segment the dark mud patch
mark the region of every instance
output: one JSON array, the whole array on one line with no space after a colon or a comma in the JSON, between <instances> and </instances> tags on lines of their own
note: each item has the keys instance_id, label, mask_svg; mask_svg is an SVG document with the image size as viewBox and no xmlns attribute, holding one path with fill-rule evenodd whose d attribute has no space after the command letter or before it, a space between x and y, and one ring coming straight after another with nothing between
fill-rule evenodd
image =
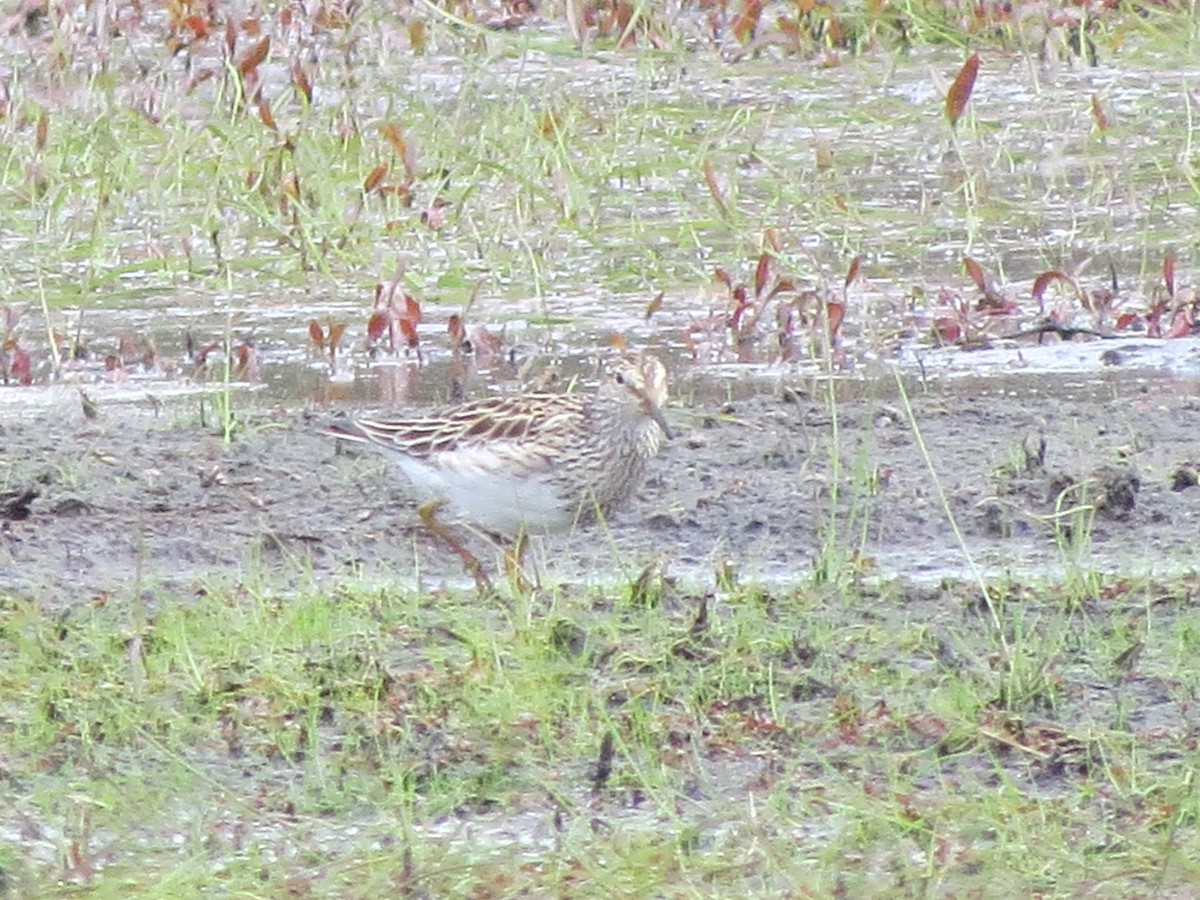
<instances>
[{"instance_id":1,"label":"dark mud patch","mask_svg":"<svg viewBox=\"0 0 1200 900\"><path fill-rule=\"evenodd\" d=\"M658 458L641 496L601 528L546 538L531 557L549 581L633 580L649 561L663 560L669 574L703 586L732 573L746 580L797 581L830 549L856 559L864 571L927 580L971 574L939 497L941 486L978 568L991 575L1058 577L1074 568L1153 574L1193 565L1200 492L1184 475L1196 467L1200 401L1186 382L1115 381L1089 386L1051 377L912 390L912 419L894 387L856 388L835 403L778 386L726 403L698 401L671 411L680 434ZM369 452L341 450L317 428L330 413L254 408L231 446L181 417L157 416L115 404L93 421L64 413L49 423L25 415L0 418L0 486L5 496L0 523L0 589L58 605L134 590L187 594L215 579L325 583L345 579L432 585L469 583L455 558L420 532L409 488L383 459Z\"/></svg>"}]
</instances>

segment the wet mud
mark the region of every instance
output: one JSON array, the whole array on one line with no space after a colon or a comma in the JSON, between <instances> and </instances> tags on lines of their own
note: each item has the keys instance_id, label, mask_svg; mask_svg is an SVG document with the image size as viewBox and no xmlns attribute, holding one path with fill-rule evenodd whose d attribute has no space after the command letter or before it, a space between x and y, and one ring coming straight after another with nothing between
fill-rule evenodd
<instances>
[{"instance_id":1,"label":"wet mud","mask_svg":"<svg viewBox=\"0 0 1200 900\"><path fill-rule=\"evenodd\" d=\"M1159 575L1192 567L1200 506L1197 472L1200 399L1190 381L1125 378L1090 383L1043 377L930 385L860 384L817 396L784 381L742 390L734 400L703 400L704 392L683 390L669 412L679 436L663 448L640 495L605 523L574 534L551 535L535 543L528 562L544 583L592 583L634 577L656 562L672 577L702 588L731 575L749 581L798 582L823 560L851 560L861 573L929 582L972 575L972 563L988 576L1022 578L1061 577L1072 568ZM345 449L319 431L339 410L272 407L258 403L242 411L243 425L230 446L193 415L126 404L100 405L99 417L88 420L74 404L59 404L53 416L23 414L0 417L4 453L0 481L0 589L56 606L139 592L150 600L181 596L219 584L246 583L296 587L356 582L429 587L471 585L457 558L419 528L412 491L386 460L367 450ZM494 548L470 538L481 559L496 565ZM946 509L963 533L960 544Z\"/></svg>"}]
</instances>

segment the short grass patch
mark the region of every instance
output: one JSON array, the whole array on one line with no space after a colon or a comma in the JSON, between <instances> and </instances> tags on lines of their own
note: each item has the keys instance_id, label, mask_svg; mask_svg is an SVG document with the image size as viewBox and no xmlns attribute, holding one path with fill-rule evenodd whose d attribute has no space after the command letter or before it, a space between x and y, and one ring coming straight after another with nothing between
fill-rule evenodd
<instances>
[{"instance_id":1,"label":"short grass patch","mask_svg":"<svg viewBox=\"0 0 1200 900\"><path fill-rule=\"evenodd\" d=\"M7 599L0 620L0 721L9 807L0 826L12 838L0 862L9 888L30 896L66 889L95 896L197 892L215 883L227 891L376 894L404 890L502 897L549 890L589 895L806 891L860 896L943 895L972 891L1069 896L1087 889L1105 896L1178 896L1196 878L1195 679L1183 665L1200 630L1192 604L1194 579L1168 584L1114 582L1087 604L1061 603L1055 586L995 585L1003 641L968 587L900 584L697 593L668 585L655 603L629 602L630 592L563 587L512 603L352 588L285 596L232 588L160 600L140 617L112 600L48 616L31 603Z\"/></svg>"}]
</instances>

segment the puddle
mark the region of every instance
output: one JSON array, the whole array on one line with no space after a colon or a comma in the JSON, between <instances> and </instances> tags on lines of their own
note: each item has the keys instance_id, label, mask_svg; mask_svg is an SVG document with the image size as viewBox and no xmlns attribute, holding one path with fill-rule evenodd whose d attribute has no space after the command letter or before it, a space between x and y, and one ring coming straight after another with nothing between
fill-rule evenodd
<instances>
[{"instance_id":1,"label":"puddle","mask_svg":"<svg viewBox=\"0 0 1200 900\"><path fill-rule=\"evenodd\" d=\"M551 337L566 355L593 349L609 332L671 344L688 322L715 308L712 272L719 265L749 280L764 227L781 233L781 267L807 285L838 284L852 255L861 255L873 300L853 292L843 340L853 360L869 354L876 335L946 311L935 299L902 316L915 287L932 299L942 287L973 299L960 260L972 254L1020 299L1035 275L1050 268L1114 267L1135 308L1145 307L1160 258L1186 230L1196 208L1184 173L1164 173L1161 160L1186 147L1177 133L1187 118L1186 92L1162 89L1162 60L1125 57L1100 68L1042 65L1020 57L987 59L972 105L977 124L955 152L941 118L944 81L961 61L956 54L916 51L902 64L865 57L828 70L752 58L733 65L702 54L648 61L642 55L602 52L564 64L561 53L538 46L551 34L531 32L510 52L474 69L435 48L418 60L384 56L362 60L354 73L372 87L363 116L400 120L416 147L439 152L434 133L466 120L484 142L513 142L503 127L555 111L563 116L567 156L548 155L542 175L568 179L539 221L520 220L521 174L480 166L487 150L467 143L455 164L454 219L449 229L423 234L405 217L400 236L373 233L404 211L367 206L362 212L365 243L381 241L377 254L351 246L355 266L322 272L319 288L297 289L294 250L239 197L229 196L218 209L225 270L197 220L214 213L199 180L167 209L131 185L113 197L113 210L87 260L63 260L56 238L31 233L28 222L4 235L6 295L19 301L49 291L57 327L70 327L79 307L62 301L70 288L100 295L83 306L94 345L126 332L183 330L219 337L231 312L258 342L269 369L306 364L308 320L343 317L357 341L370 311L369 285L401 259L408 267L410 288L430 312L461 307L476 276L484 282L476 323L512 328L549 315L565 322ZM176 128L202 128L220 108L215 78L182 95L162 91L159 131L135 135L131 148L148 154ZM53 91L32 73L20 85L28 99L53 106L55 125L67 130L72 116L99 121L122 136L106 99L83 90ZM735 213L728 224L713 222L714 204L693 147L710 148L714 171ZM315 107L336 110L350 99L330 58ZM46 373L44 325L33 311L21 336ZM1097 134L1086 100L1095 93L1114 112L1111 134ZM289 84L286 67L271 59L264 78L279 93ZM55 203L91 207L91 195L63 185ZM667 293L663 314L647 325L642 312L659 289ZM594 182L573 168L592 164L588 144L604 148ZM437 353L439 321L424 329L429 354ZM21 50L14 44L0 68L16 72ZM20 191L23 173L8 171L6 188ZM277 387L310 385L307 379L279 378ZM919 327L905 353L929 341ZM9 215L31 217L43 210L32 204ZM116 51L113 66L132 65L131 57ZM1026 308L1012 329L1034 317L1032 302ZM178 338L163 333L163 344L177 352ZM142 205L154 207L158 222L147 222ZM124 293L117 312L107 295ZM196 68L218 62L202 54ZM321 295L355 298L329 303ZM222 280L234 290L213 293Z\"/></svg>"}]
</instances>

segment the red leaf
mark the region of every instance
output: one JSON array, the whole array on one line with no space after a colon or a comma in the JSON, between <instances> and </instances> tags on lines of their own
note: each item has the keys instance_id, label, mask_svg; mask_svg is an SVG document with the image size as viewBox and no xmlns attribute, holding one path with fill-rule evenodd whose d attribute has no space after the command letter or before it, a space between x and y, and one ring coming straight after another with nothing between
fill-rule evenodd
<instances>
[{"instance_id":1,"label":"red leaf","mask_svg":"<svg viewBox=\"0 0 1200 900\"><path fill-rule=\"evenodd\" d=\"M777 227L767 227L764 232L763 241L764 245L772 251L776 255L781 254L781 239Z\"/></svg>"},{"instance_id":2,"label":"red leaf","mask_svg":"<svg viewBox=\"0 0 1200 900\"><path fill-rule=\"evenodd\" d=\"M952 127L956 126L964 111L967 103L971 97L980 65L980 60L977 53L973 53L966 61L960 70L949 90L946 97L945 108L946 115Z\"/></svg>"},{"instance_id":3,"label":"red leaf","mask_svg":"<svg viewBox=\"0 0 1200 900\"><path fill-rule=\"evenodd\" d=\"M762 296L770 274L771 259L770 255L764 252L760 256L756 268L754 286L755 284L755 297L761 297Z\"/></svg>"},{"instance_id":4,"label":"red leaf","mask_svg":"<svg viewBox=\"0 0 1200 900\"><path fill-rule=\"evenodd\" d=\"M90 882L94 874L94 869L90 862L85 856L79 838L74 838L71 843L69 850L70 869L73 874L86 882Z\"/></svg>"},{"instance_id":5,"label":"red leaf","mask_svg":"<svg viewBox=\"0 0 1200 900\"><path fill-rule=\"evenodd\" d=\"M1173 253L1168 252L1164 258L1163 267L1163 275L1169 297L1175 297L1175 259Z\"/></svg>"},{"instance_id":6,"label":"red leaf","mask_svg":"<svg viewBox=\"0 0 1200 900\"><path fill-rule=\"evenodd\" d=\"M962 336L962 330L960 325L956 319L952 317L938 317L933 324L933 333L935 338L944 343L954 343L960 340Z\"/></svg>"},{"instance_id":7,"label":"red leaf","mask_svg":"<svg viewBox=\"0 0 1200 900\"><path fill-rule=\"evenodd\" d=\"M419 325L422 319L420 305L411 295L405 294L404 296L406 308L402 320L410 322L414 328Z\"/></svg>"},{"instance_id":8,"label":"red leaf","mask_svg":"<svg viewBox=\"0 0 1200 900\"><path fill-rule=\"evenodd\" d=\"M245 56L238 63L237 68L240 74L244 77L255 71L258 67L268 56L271 41L269 36L263 38L249 50Z\"/></svg>"},{"instance_id":9,"label":"red leaf","mask_svg":"<svg viewBox=\"0 0 1200 900\"><path fill-rule=\"evenodd\" d=\"M187 16L182 20L181 25L186 28L192 31L196 40L206 38L210 29L210 22L201 16L193 14Z\"/></svg>"},{"instance_id":10,"label":"red leaf","mask_svg":"<svg viewBox=\"0 0 1200 900\"><path fill-rule=\"evenodd\" d=\"M350 23L349 10L355 8L358 4L345 4L346 9L336 4L322 3L317 9L316 14L311 16L312 25L315 30L326 31L349 28Z\"/></svg>"},{"instance_id":11,"label":"red leaf","mask_svg":"<svg viewBox=\"0 0 1200 900\"><path fill-rule=\"evenodd\" d=\"M853 260L848 270L844 284L844 288L848 288L858 277L860 273L862 261L862 256L856 256Z\"/></svg>"},{"instance_id":12,"label":"red leaf","mask_svg":"<svg viewBox=\"0 0 1200 900\"><path fill-rule=\"evenodd\" d=\"M724 284L728 290L732 292L733 288L732 280L727 271L720 267L717 267L714 272L714 278Z\"/></svg>"},{"instance_id":13,"label":"red leaf","mask_svg":"<svg viewBox=\"0 0 1200 900\"><path fill-rule=\"evenodd\" d=\"M1115 328L1118 330L1124 330L1128 328L1140 318L1136 313L1126 312L1117 317Z\"/></svg>"},{"instance_id":14,"label":"red leaf","mask_svg":"<svg viewBox=\"0 0 1200 900\"><path fill-rule=\"evenodd\" d=\"M313 96L313 86L308 72L299 60L295 60L292 65L291 70L292 82L295 89L304 99L306 104L311 104Z\"/></svg>"},{"instance_id":15,"label":"red leaf","mask_svg":"<svg viewBox=\"0 0 1200 900\"><path fill-rule=\"evenodd\" d=\"M1155 338L1162 338L1161 320L1163 313L1166 311L1167 301L1160 301L1146 314L1146 333L1148 337Z\"/></svg>"},{"instance_id":16,"label":"red leaf","mask_svg":"<svg viewBox=\"0 0 1200 900\"><path fill-rule=\"evenodd\" d=\"M779 16L776 20L776 26L787 41L788 51L795 53L800 52L802 38L801 25L795 20L785 16Z\"/></svg>"},{"instance_id":17,"label":"red leaf","mask_svg":"<svg viewBox=\"0 0 1200 900\"><path fill-rule=\"evenodd\" d=\"M237 376L241 378L254 378L258 370L257 350L248 344L241 344L235 349L236 369Z\"/></svg>"},{"instance_id":18,"label":"red leaf","mask_svg":"<svg viewBox=\"0 0 1200 900\"><path fill-rule=\"evenodd\" d=\"M21 385L30 385L32 381L32 362L30 354L18 346L13 346L11 354L10 372Z\"/></svg>"},{"instance_id":19,"label":"red leaf","mask_svg":"<svg viewBox=\"0 0 1200 900\"><path fill-rule=\"evenodd\" d=\"M1109 128L1110 121L1103 109L1098 95L1092 93L1091 100L1091 111L1098 131L1103 132Z\"/></svg>"},{"instance_id":20,"label":"red leaf","mask_svg":"<svg viewBox=\"0 0 1200 900\"><path fill-rule=\"evenodd\" d=\"M330 325L328 339L328 343L331 347L335 347L340 343L346 327L346 322L341 322Z\"/></svg>"},{"instance_id":21,"label":"red leaf","mask_svg":"<svg viewBox=\"0 0 1200 900\"><path fill-rule=\"evenodd\" d=\"M378 340L387 332L391 318L389 312L385 310L374 313L368 323L367 330L369 338L373 340Z\"/></svg>"},{"instance_id":22,"label":"red leaf","mask_svg":"<svg viewBox=\"0 0 1200 900\"><path fill-rule=\"evenodd\" d=\"M795 326L796 310L790 305L785 308L784 319L779 328L780 334L786 338L790 338L794 335Z\"/></svg>"},{"instance_id":23,"label":"red leaf","mask_svg":"<svg viewBox=\"0 0 1200 900\"><path fill-rule=\"evenodd\" d=\"M324 349L325 343L324 331L318 321L314 319L309 323L309 331L310 337L314 344L319 348Z\"/></svg>"},{"instance_id":24,"label":"red leaf","mask_svg":"<svg viewBox=\"0 0 1200 900\"><path fill-rule=\"evenodd\" d=\"M1020 308L1015 301L996 291L991 291L976 303L976 309L990 315L1010 315L1019 312Z\"/></svg>"},{"instance_id":25,"label":"red leaf","mask_svg":"<svg viewBox=\"0 0 1200 900\"><path fill-rule=\"evenodd\" d=\"M789 292L793 292L797 291L795 283L792 278L784 276L777 278L769 294L769 298L772 298L779 294Z\"/></svg>"},{"instance_id":26,"label":"red leaf","mask_svg":"<svg viewBox=\"0 0 1200 900\"><path fill-rule=\"evenodd\" d=\"M763 11L763 0L743 0L742 9L734 16L731 26L731 31L736 40L742 44L746 44L754 35Z\"/></svg>"},{"instance_id":27,"label":"red leaf","mask_svg":"<svg viewBox=\"0 0 1200 900\"><path fill-rule=\"evenodd\" d=\"M645 313L645 319L648 321L652 316L656 312L661 308L664 297L664 292L660 291L650 302L647 306Z\"/></svg>"},{"instance_id":28,"label":"red leaf","mask_svg":"<svg viewBox=\"0 0 1200 900\"><path fill-rule=\"evenodd\" d=\"M198 366L202 366L206 364L208 355L213 352L222 348L222 343L214 341L198 350L195 357L195 362Z\"/></svg>"},{"instance_id":29,"label":"red leaf","mask_svg":"<svg viewBox=\"0 0 1200 900\"><path fill-rule=\"evenodd\" d=\"M1043 301L1044 294L1050 284L1057 280L1070 284L1070 280L1062 273L1057 271L1048 271L1039 275L1035 280L1032 291L1033 298L1041 305Z\"/></svg>"},{"instance_id":30,"label":"red leaf","mask_svg":"<svg viewBox=\"0 0 1200 900\"><path fill-rule=\"evenodd\" d=\"M257 102L257 107L259 114L260 120L269 130L278 132L278 128L271 112L269 104L264 98L260 97Z\"/></svg>"},{"instance_id":31,"label":"red leaf","mask_svg":"<svg viewBox=\"0 0 1200 900\"><path fill-rule=\"evenodd\" d=\"M415 349L418 345L419 341L415 323L406 318L402 318L399 323L402 334L406 340L408 347Z\"/></svg>"},{"instance_id":32,"label":"red leaf","mask_svg":"<svg viewBox=\"0 0 1200 900\"><path fill-rule=\"evenodd\" d=\"M398 125L394 123L386 123L380 126L380 131L384 138L390 143L397 154L403 157L407 151L407 142L404 135L403 129Z\"/></svg>"},{"instance_id":33,"label":"red leaf","mask_svg":"<svg viewBox=\"0 0 1200 900\"><path fill-rule=\"evenodd\" d=\"M449 318L447 328L450 340L450 344L453 349L458 349L465 342L465 326L463 325L462 318L457 314L452 314Z\"/></svg>"},{"instance_id":34,"label":"red leaf","mask_svg":"<svg viewBox=\"0 0 1200 900\"><path fill-rule=\"evenodd\" d=\"M738 304L733 313L730 320L730 330L736 333L739 331L740 322L746 309L750 306L744 302L744 296L743 301Z\"/></svg>"},{"instance_id":35,"label":"red leaf","mask_svg":"<svg viewBox=\"0 0 1200 900\"><path fill-rule=\"evenodd\" d=\"M970 257L964 258L964 267L981 292L987 294L989 290L985 273L981 265Z\"/></svg>"},{"instance_id":36,"label":"red leaf","mask_svg":"<svg viewBox=\"0 0 1200 900\"><path fill-rule=\"evenodd\" d=\"M388 164L383 163L379 163L368 175L364 180L363 187L363 192L369 194L376 190L386 176L389 170Z\"/></svg>"},{"instance_id":37,"label":"red leaf","mask_svg":"<svg viewBox=\"0 0 1200 900\"><path fill-rule=\"evenodd\" d=\"M617 0L613 7L610 23L614 32L620 35L618 46L622 49L636 45L637 31L630 27L633 20L634 12L633 6L626 0Z\"/></svg>"},{"instance_id":38,"label":"red leaf","mask_svg":"<svg viewBox=\"0 0 1200 900\"><path fill-rule=\"evenodd\" d=\"M703 165L703 172L706 184L713 198L720 210L722 214L727 216L729 212L724 190L719 183L711 163L706 160Z\"/></svg>"},{"instance_id":39,"label":"red leaf","mask_svg":"<svg viewBox=\"0 0 1200 900\"><path fill-rule=\"evenodd\" d=\"M1185 307L1176 314L1169 330L1164 337L1168 339L1172 339L1190 335L1192 331L1193 321L1189 309Z\"/></svg>"},{"instance_id":40,"label":"red leaf","mask_svg":"<svg viewBox=\"0 0 1200 900\"><path fill-rule=\"evenodd\" d=\"M836 342L838 337L845 313L845 304L841 302L828 302L826 306L827 329L828 337L831 342Z\"/></svg>"},{"instance_id":41,"label":"red leaf","mask_svg":"<svg viewBox=\"0 0 1200 900\"><path fill-rule=\"evenodd\" d=\"M412 203L412 196L410 187L404 184L385 184L379 187L379 192L384 195L388 195L396 197L400 205L406 208L411 207ZM395 223L389 223L387 227L391 228L398 227L403 227ZM425 219L425 213L423 213L421 218Z\"/></svg>"}]
</instances>

